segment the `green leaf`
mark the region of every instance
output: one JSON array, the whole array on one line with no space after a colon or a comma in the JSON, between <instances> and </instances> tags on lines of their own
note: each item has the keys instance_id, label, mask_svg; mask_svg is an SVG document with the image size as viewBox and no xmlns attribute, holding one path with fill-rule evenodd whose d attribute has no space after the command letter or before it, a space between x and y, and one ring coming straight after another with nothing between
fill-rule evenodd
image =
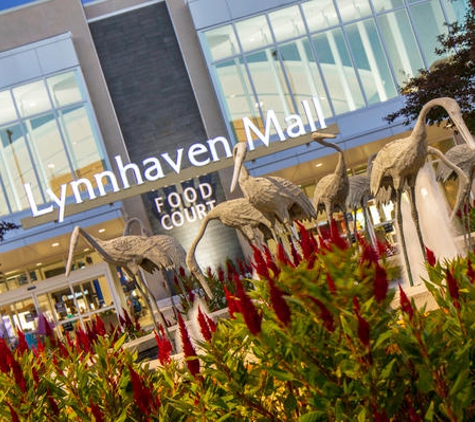
<instances>
[{"instance_id":1,"label":"green leaf","mask_svg":"<svg viewBox=\"0 0 475 422\"><path fill-rule=\"evenodd\" d=\"M286 371L275 369L268 369L269 374L273 376L282 381L291 381L295 379L295 377L290 373Z\"/></svg>"},{"instance_id":2,"label":"green leaf","mask_svg":"<svg viewBox=\"0 0 475 422\"><path fill-rule=\"evenodd\" d=\"M300 422L319 422L317 421L321 420L321 414L318 412L311 412L300 416L297 421Z\"/></svg>"}]
</instances>

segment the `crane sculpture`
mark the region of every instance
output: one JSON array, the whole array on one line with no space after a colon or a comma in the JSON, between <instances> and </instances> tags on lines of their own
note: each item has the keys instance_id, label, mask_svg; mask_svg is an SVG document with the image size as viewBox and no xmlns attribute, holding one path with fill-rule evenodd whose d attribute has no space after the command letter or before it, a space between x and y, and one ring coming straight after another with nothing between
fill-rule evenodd
<instances>
[{"instance_id":1,"label":"crane sculpture","mask_svg":"<svg viewBox=\"0 0 475 422\"><path fill-rule=\"evenodd\" d=\"M315 188L313 199L313 204L318 212L325 211L328 223L330 224L333 217L333 212L340 211L343 213L346 228L348 231L348 223L346 213L346 202L349 190L349 179L342 149L337 144L326 141L318 136L318 132L314 132L311 137L321 145L335 149L338 153L338 160L334 172L320 179Z\"/></svg>"},{"instance_id":2,"label":"crane sculpture","mask_svg":"<svg viewBox=\"0 0 475 422\"><path fill-rule=\"evenodd\" d=\"M195 252L198 245L204 235L209 223L214 220L218 220L225 225L238 230L250 244L255 244L260 247L267 239L275 238L273 230L274 224L259 211L245 198L239 198L221 203L210 210L204 220L198 233L188 251L186 258L186 263L189 270L202 284L207 282L203 274L200 269L195 257Z\"/></svg>"},{"instance_id":3,"label":"crane sculpture","mask_svg":"<svg viewBox=\"0 0 475 422\"><path fill-rule=\"evenodd\" d=\"M316 210L309 199L299 187L287 180L279 177L269 176L253 177L249 173L244 165L247 152L247 143L243 142L238 142L233 150L234 168L230 191L233 192L238 182L244 196L248 201L271 221L275 221L283 225L286 230L296 239L298 238L297 234L293 225L294 220L316 219L317 215ZM323 137L335 137L330 134L317 133L314 138Z\"/></svg>"},{"instance_id":4,"label":"crane sculpture","mask_svg":"<svg viewBox=\"0 0 475 422\"><path fill-rule=\"evenodd\" d=\"M373 162L370 184L372 194L376 196L382 187L391 187L395 190L396 202L396 217L400 235L403 253L410 284L413 285L413 281L408 257L404 232L402 228L401 198L404 190L409 189L411 205L411 214L415 224L418 237L424 257L426 257L425 248L419 223L419 218L415 200L415 185L418 172L425 163L428 153L434 153L450 166L455 167L437 150L428 146L426 120L427 113L434 107L439 106L444 108L467 144L475 149L475 143L463 120L461 110L455 100L447 97L442 97L431 100L424 105L420 112L410 136L392 141L385 145L378 153ZM466 178L462 173L461 178ZM459 198L461 189L459 187Z\"/></svg>"},{"instance_id":5,"label":"crane sculpture","mask_svg":"<svg viewBox=\"0 0 475 422\"><path fill-rule=\"evenodd\" d=\"M445 153L445 157L451 162L461 169L461 170L468 179L471 185L475 176L475 150L471 148L468 144L460 144L452 147ZM470 221L467 209L470 210L470 190L467 190L462 206L462 224L465 242L468 247L472 248L473 244L470 232ZM449 180L453 180L458 178L458 174L443 162L438 165L436 172L436 179L441 182L445 183Z\"/></svg>"}]
</instances>

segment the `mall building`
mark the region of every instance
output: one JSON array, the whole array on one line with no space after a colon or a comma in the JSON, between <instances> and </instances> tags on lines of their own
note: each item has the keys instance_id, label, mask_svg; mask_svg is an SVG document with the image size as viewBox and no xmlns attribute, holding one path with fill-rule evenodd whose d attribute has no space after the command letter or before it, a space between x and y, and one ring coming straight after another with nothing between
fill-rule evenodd
<instances>
[{"instance_id":1,"label":"mall building","mask_svg":"<svg viewBox=\"0 0 475 422\"><path fill-rule=\"evenodd\" d=\"M22 226L7 233L0 245L0 310L4 332L12 338L15 328L35 331L38 313L42 312L61 332L98 314L113 321L136 292L120 270L104 262L83 240L79 241L70 277L64 276L71 233L76 225L100 240L123 236L127 221L133 217L142 223L130 226L132 235L142 231L175 237L187 250L209 209L231 197L229 191L233 144L246 140L253 155L247 165L253 175L277 175L295 182L311 197L317 180L334 169L337 158L336 152L311 141L311 132L319 130L339 135L335 140L343 149L349 174L364 173L368 157L389 141L403 135L409 129L398 122L389 125L383 118L404 104L397 87L439 58L434 53L438 35L447 31L446 24L463 18L468 8L467 0L182 0L2 0L0 7L0 219ZM216 268L228 259L246 258L246 246L233 230L217 222L210 225L195 255L202 266ZM444 151L457 141L453 133L442 128L429 128L429 142ZM144 274L158 299L167 297L160 274ZM373 216L377 225L391 219L384 211Z\"/></svg>"}]
</instances>

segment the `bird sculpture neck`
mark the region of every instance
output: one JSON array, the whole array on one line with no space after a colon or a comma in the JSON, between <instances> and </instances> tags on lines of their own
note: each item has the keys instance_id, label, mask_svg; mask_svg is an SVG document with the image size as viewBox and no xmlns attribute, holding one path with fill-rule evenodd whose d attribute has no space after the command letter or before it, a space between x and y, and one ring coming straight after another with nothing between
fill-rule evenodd
<instances>
[{"instance_id":1,"label":"bird sculpture neck","mask_svg":"<svg viewBox=\"0 0 475 422\"><path fill-rule=\"evenodd\" d=\"M413 130L412 135L413 140L417 143L422 141L422 142L426 141L427 137L427 127L426 120L428 112L435 106L439 106L444 107L438 99L434 99L427 102L422 108L417 119Z\"/></svg>"}]
</instances>

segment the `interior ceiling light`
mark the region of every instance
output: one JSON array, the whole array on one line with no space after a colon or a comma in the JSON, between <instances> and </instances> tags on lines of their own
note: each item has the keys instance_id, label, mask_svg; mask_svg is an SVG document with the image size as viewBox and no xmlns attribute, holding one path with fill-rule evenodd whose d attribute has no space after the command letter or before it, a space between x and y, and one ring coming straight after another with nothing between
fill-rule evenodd
<instances>
[{"instance_id":1,"label":"interior ceiling light","mask_svg":"<svg viewBox=\"0 0 475 422\"><path fill-rule=\"evenodd\" d=\"M323 164L322 163L318 163L314 166L318 168L323 166Z\"/></svg>"},{"instance_id":2,"label":"interior ceiling light","mask_svg":"<svg viewBox=\"0 0 475 422\"><path fill-rule=\"evenodd\" d=\"M50 246L55 247L59 246L59 242L56 242L54 243Z\"/></svg>"},{"instance_id":3,"label":"interior ceiling light","mask_svg":"<svg viewBox=\"0 0 475 422\"><path fill-rule=\"evenodd\" d=\"M104 228L100 228L98 231L98 233L103 233L107 230Z\"/></svg>"}]
</instances>

